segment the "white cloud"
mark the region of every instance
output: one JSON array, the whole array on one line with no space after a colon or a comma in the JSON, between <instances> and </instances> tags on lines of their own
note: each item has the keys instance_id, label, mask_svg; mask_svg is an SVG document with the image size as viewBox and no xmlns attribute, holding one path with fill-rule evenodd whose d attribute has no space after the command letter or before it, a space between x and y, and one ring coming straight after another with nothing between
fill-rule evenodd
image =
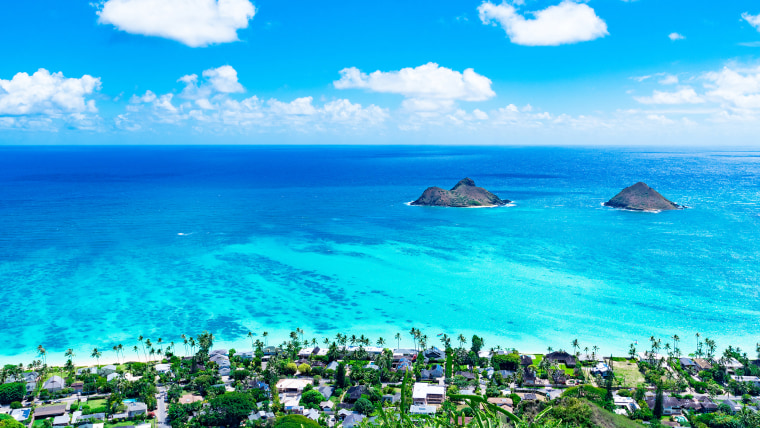
<instances>
[{"instance_id":1,"label":"white cloud","mask_svg":"<svg viewBox=\"0 0 760 428\"><path fill-rule=\"evenodd\" d=\"M685 39L685 36L676 32L673 32L668 35L668 38L672 41L682 40Z\"/></svg>"},{"instance_id":2,"label":"white cloud","mask_svg":"<svg viewBox=\"0 0 760 428\"><path fill-rule=\"evenodd\" d=\"M311 115L316 114L317 111L312 104L313 97L307 97L298 98L288 103L282 102L275 99L268 100L268 104L272 112L281 115Z\"/></svg>"},{"instance_id":3,"label":"white cloud","mask_svg":"<svg viewBox=\"0 0 760 428\"><path fill-rule=\"evenodd\" d=\"M224 93L231 93L244 92L243 86L238 81L237 72L232 66L227 65L214 69L208 69L203 72L203 77L205 77L214 90Z\"/></svg>"},{"instance_id":4,"label":"white cloud","mask_svg":"<svg viewBox=\"0 0 760 428\"><path fill-rule=\"evenodd\" d=\"M162 37L180 42L191 47L200 47L214 44L238 41L237 30L247 28L250 19L254 17L256 10L250 0L106 0L98 11L99 23L113 25L117 28L128 33Z\"/></svg>"},{"instance_id":5,"label":"white cloud","mask_svg":"<svg viewBox=\"0 0 760 428\"><path fill-rule=\"evenodd\" d=\"M721 71L705 73L704 77L708 83L705 85L709 90L706 95L714 98L735 108L748 108L755 109L760 108L760 67L751 68L745 69L737 67L733 68L725 67Z\"/></svg>"},{"instance_id":6,"label":"white cloud","mask_svg":"<svg viewBox=\"0 0 760 428\"><path fill-rule=\"evenodd\" d=\"M672 85L677 84L679 83L679 79L677 76L669 74L665 74L663 78L657 82L663 85Z\"/></svg>"},{"instance_id":7,"label":"white cloud","mask_svg":"<svg viewBox=\"0 0 760 428\"><path fill-rule=\"evenodd\" d=\"M746 12L741 15L741 17L745 20L751 25L760 31L760 14L756 15L752 15Z\"/></svg>"},{"instance_id":8,"label":"white cloud","mask_svg":"<svg viewBox=\"0 0 760 428\"><path fill-rule=\"evenodd\" d=\"M24 72L16 74L11 80L0 79L0 115L46 115L60 117L64 115L75 121L83 120L84 116L73 116L78 114L98 112L94 100L87 98L102 87L100 79L86 74L80 78L66 78L61 72L51 73L47 70L41 68L31 76Z\"/></svg>"},{"instance_id":9,"label":"white cloud","mask_svg":"<svg viewBox=\"0 0 760 428\"><path fill-rule=\"evenodd\" d=\"M703 103L706 101L699 96L693 88L687 87L674 92L653 91L653 95L649 97L634 97L635 100L643 104L694 104Z\"/></svg>"},{"instance_id":10,"label":"white cloud","mask_svg":"<svg viewBox=\"0 0 760 428\"><path fill-rule=\"evenodd\" d=\"M527 19L519 13L512 4L504 3L497 5L490 2L484 2L478 8L481 21L485 24L498 23L506 32L510 40L516 44L530 46L555 46L593 40L608 35L606 23L596 15L595 10L585 4L569 0L565 0L558 5L551 6L543 10L527 13L533 16L533 19Z\"/></svg>"},{"instance_id":11,"label":"white cloud","mask_svg":"<svg viewBox=\"0 0 760 428\"><path fill-rule=\"evenodd\" d=\"M400 94L409 98L429 100L450 100L483 101L496 95L491 88L491 80L484 76L478 74L470 68L461 73L431 62L414 68L404 68L398 71L383 72L379 71L367 74L354 67L346 68L340 71L341 78L333 83L336 89L362 88L375 92Z\"/></svg>"},{"instance_id":12,"label":"white cloud","mask_svg":"<svg viewBox=\"0 0 760 428\"><path fill-rule=\"evenodd\" d=\"M345 99L333 100L317 106L311 96L297 98L291 101L282 101L274 98L264 101L255 96L239 99L233 95L244 90L237 80L237 73L230 65L204 71L200 83L198 76L194 74L184 76L177 80L185 86L176 98L173 93L158 95L149 90L143 95L132 95L126 113L117 117L115 123L118 128L126 130L144 130L151 123L167 125L190 125L197 131L206 131L222 133L263 130L304 132L308 130L322 131L344 127L361 130L381 125L388 119L388 111L374 105L364 106Z\"/></svg>"}]
</instances>

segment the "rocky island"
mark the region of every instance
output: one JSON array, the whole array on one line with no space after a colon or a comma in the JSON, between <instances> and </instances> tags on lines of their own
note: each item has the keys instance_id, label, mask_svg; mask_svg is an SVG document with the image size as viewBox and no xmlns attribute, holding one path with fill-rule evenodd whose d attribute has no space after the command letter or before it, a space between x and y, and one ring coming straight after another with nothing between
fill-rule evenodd
<instances>
[{"instance_id":1,"label":"rocky island","mask_svg":"<svg viewBox=\"0 0 760 428\"><path fill-rule=\"evenodd\" d=\"M446 190L439 187L430 187L424 191L422 195L416 200L411 203L411 205L422 206L465 207L489 207L504 206L512 201L507 200L503 200L487 190L476 186L473 180L469 178L465 178L460 181L450 190Z\"/></svg>"},{"instance_id":2,"label":"rocky island","mask_svg":"<svg viewBox=\"0 0 760 428\"><path fill-rule=\"evenodd\" d=\"M643 182L639 182L624 189L610 200L604 203L604 206L639 211L661 211L682 209L683 207L670 201Z\"/></svg>"}]
</instances>

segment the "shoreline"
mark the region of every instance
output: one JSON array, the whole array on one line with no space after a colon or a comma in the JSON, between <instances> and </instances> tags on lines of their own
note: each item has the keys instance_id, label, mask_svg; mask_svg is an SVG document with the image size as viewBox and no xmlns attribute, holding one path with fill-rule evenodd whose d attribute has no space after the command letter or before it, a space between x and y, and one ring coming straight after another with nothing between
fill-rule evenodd
<instances>
[{"instance_id":1,"label":"shoreline","mask_svg":"<svg viewBox=\"0 0 760 428\"><path fill-rule=\"evenodd\" d=\"M550 346L553 351L562 350L572 353L571 339L558 338L552 341L547 341L528 335L525 340L514 340L503 336L480 332L462 331L466 339L465 348L469 348L472 336L476 335L485 340L483 349L515 349L521 354L546 354ZM136 341L123 346L124 357L116 358L111 347L101 349L102 355L98 360L90 357L93 347L86 345L74 348L73 364L77 367L91 367L96 365L121 364L128 362L146 362L142 346ZM399 347L393 334L379 336L367 329L362 329L359 333L372 339L369 346L377 346L375 340L379 337L385 338L384 348L397 349L415 348L407 329L396 331L402 334ZM250 338L243 336L231 340L215 338L211 349L221 349L241 351L249 351L253 349ZM0 355L0 364L23 364L25 368L31 361L42 359L35 349L24 353L13 355ZM713 337L718 340L717 349L722 351L729 346L738 347L747 352L754 351L754 341L747 334L747 338L724 342L723 337ZM629 357L628 347L614 346L604 346L605 342L599 342L598 355L621 357ZM47 350L47 366L62 366L66 363L65 350ZM676 332L681 336L682 355L686 356L692 353L695 346L693 333ZM276 346L289 339L290 331L269 329L268 344ZM434 347L441 349L443 345L438 335L438 330L431 329L423 332L428 335L427 348ZM649 349L649 335L643 335L637 339L633 339L630 343L638 342L636 348L638 353ZM585 353L583 347L591 347L592 343L589 338L575 337L581 345L577 352ZM186 356L183 344L178 339L175 343L176 355L183 357ZM455 348L459 347L458 334L450 336L451 346ZM320 336L316 346L324 346L322 340L327 337L332 344L335 334L327 336ZM160 362L162 357L148 355L148 362ZM672 340L671 336L653 336L666 342ZM139 360L135 355L133 348L136 344L139 348ZM262 334L258 333L253 336L253 340L263 340ZM162 343L164 350L172 340L167 340ZM303 338L311 339L307 331ZM310 342L303 347L313 346ZM341 334L354 334L350 331Z\"/></svg>"}]
</instances>

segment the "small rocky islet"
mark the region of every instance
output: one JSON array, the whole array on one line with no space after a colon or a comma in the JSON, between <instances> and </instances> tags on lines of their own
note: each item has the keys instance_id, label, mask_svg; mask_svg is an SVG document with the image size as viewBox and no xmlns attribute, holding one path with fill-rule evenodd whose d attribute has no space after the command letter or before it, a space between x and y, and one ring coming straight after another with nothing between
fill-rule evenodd
<instances>
[{"instance_id":1,"label":"small rocky islet","mask_svg":"<svg viewBox=\"0 0 760 428\"><path fill-rule=\"evenodd\" d=\"M457 183L451 190L446 190L439 187L428 187L419 198L409 205L424 206L457 207L463 208L470 207L494 207L507 205L512 201L500 198L484 188L476 186L474 181L469 178L464 178Z\"/></svg>"},{"instance_id":2,"label":"small rocky islet","mask_svg":"<svg viewBox=\"0 0 760 428\"><path fill-rule=\"evenodd\" d=\"M683 209L684 207L669 200L643 182L638 182L633 185L625 188L610 200L604 203L604 206L637 211L646 211L650 212L657 211L665 211Z\"/></svg>"}]
</instances>

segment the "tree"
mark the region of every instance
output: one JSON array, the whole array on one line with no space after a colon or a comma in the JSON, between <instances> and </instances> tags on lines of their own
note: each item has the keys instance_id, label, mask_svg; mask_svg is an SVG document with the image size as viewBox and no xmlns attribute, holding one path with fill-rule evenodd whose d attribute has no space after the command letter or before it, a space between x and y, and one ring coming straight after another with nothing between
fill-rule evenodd
<instances>
[{"instance_id":1,"label":"tree","mask_svg":"<svg viewBox=\"0 0 760 428\"><path fill-rule=\"evenodd\" d=\"M91 357L96 359L96 364L99 368L99 358L100 358L102 354L98 349L96 346L91 353Z\"/></svg>"},{"instance_id":2,"label":"tree","mask_svg":"<svg viewBox=\"0 0 760 428\"><path fill-rule=\"evenodd\" d=\"M340 364L339 362L337 369L336 368L335 379L336 387L339 388L345 388L346 384L346 372L345 365L342 361Z\"/></svg>"},{"instance_id":3,"label":"tree","mask_svg":"<svg viewBox=\"0 0 760 428\"><path fill-rule=\"evenodd\" d=\"M298 371L300 374L305 376L310 374L311 372L311 367L309 364L303 363L297 366Z\"/></svg>"},{"instance_id":4,"label":"tree","mask_svg":"<svg viewBox=\"0 0 760 428\"><path fill-rule=\"evenodd\" d=\"M654 416L659 420L663 414L663 390L661 385L657 385L656 394L654 407L653 412Z\"/></svg>"},{"instance_id":5,"label":"tree","mask_svg":"<svg viewBox=\"0 0 760 428\"><path fill-rule=\"evenodd\" d=\"M325 401L325 397L318 391L314 389L302 393L300 404L307 408L314 409L318 409L321 402Z\"/></svg>"},{"instance_id":6,"label":"tree","mask_svg":"<svg viewBox=\"0 0 760 428\"><path fill-rule=\"evenodd\" d=\"M240 426L241 421L247 417L255 407L252 397L249 394L241 392L229 392L214 398L209 401L209 406L207 410L200 419L201 424L205 426L219 426L231 428Z\"/></svg>"},{"instance_id":7,"label":"tree","mask_svg":"<svg viewBox=\"0 0 760 428\"><path fill-rule=\"evenodd\" d=\"M484 340L476 335L473 335L471 341L472 345L471 350L477 355L480 351L484 345Z\"/></svg>"},{"instance_id":8,"label":"tree","mask_svg":"<svg viewBox=\"0 0 760 428\"><path fill-rule=\"evenodd\" d=\"M275 428L320 428L320 426L317 422L310 419L306 417L301 415L288 415L277 418L273 426Z\"/></svg>"},{"instance_id":9,"label":"tree","mask_svg":"<svg viewBox=\"0 0 760 428\"><path fill-rule=\"evenodd\" d=\"M169 423L172 428L179 428L185 426L188 420L189 416L187 411L185 407L181 404L170 404L167 410L167 416Z\"/></svg>"},{"instance_id":10,"label":"tree","mask_svg":"<svg viewBox=\"0 0 760 428\"><path fill-rule=\"evenodd\" d=\"M395 339L397 340L397 347L400 348L400 342L401 334L397 332L395 335ZM759 354L760 355L760 349L758 352ZM758 344L759 348L760 348L760 343L759 346ZM759 359L760 357L759 355Z\"/></svg>"},{"instance_id":11,"label":"tree","mask_svg":"<svg viewBox=\"0 0 760 428\"><path fill-rule=\"evenodd\" d=\"M13 383L8 383L0 385L0 404L9 404L15 401L22 401L26 393L26 385L22 382L15 382Z\"/></svg>"},{"instance_id":12,"label":"tree","mask_svg":"<svg viewBox=\"0 0 760 428\"><path fill-rule=\"evenodd\" d=\"M364 415L368 415L373 412L374 408L370 400L364 397L360 397L354 405L353 410Z\"/></svg>"}]
</instances>

